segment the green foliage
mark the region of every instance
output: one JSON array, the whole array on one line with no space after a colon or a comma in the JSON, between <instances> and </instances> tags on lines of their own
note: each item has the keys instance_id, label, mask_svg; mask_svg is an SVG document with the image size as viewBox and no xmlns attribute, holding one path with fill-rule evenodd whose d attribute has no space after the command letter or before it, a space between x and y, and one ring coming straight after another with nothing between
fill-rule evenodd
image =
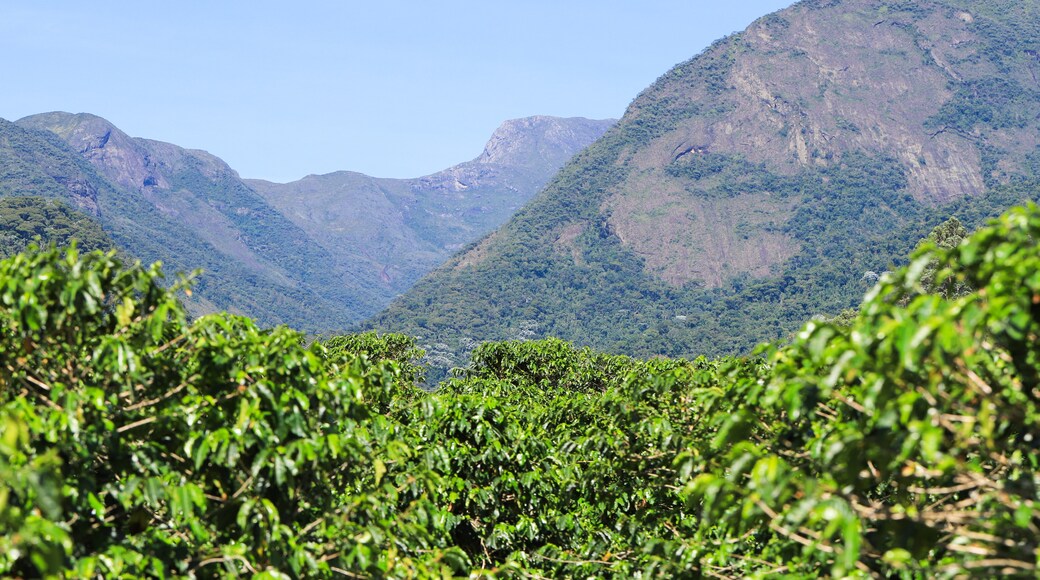
<instances>
[{"instance_id":1,"label":"green foliage","mask_svg":"<svg viewBox=\"0 0 1040 580\"><path fill-rule=\"evenodd\" d=\"M399 380L406 384L422 385L425 381L425 367L421 364L426 352L417 346L417 341L412 337L401 334L391 333L380 335L374 332L335 336L321 342L326 360L335 361L350 360L361 355L372 361L391 361L395 363L400 373Z\"/></svg>"},{"instance_id":2,"label":"green foliage","mask_svg":"<svg viewBox=\"0 0 1040 580\"><path fill-rule=\"evenodd\" d=\"M381 576L390 564L419 575L427 564L372 552L391 530L408 530L413 514L393 511L396 490L383 479L387 465L408 451L393 442L393 426L374 411L388 405L399 371L393 363L330 355L319 345L304 349L301 334L282 328L262 332L248 320L227 315L207 316L189 325L173 293L161 287L158 269L123 268L110 254L60 254L54 249L0 261L0 360L0 417L5 426L0 459L0 545L0 574L20 576L57 575L121 577L284 573L299 576L330 575L332 567ZM442 555L418 537L407 541L435 571Z\"/></svg>"},{"instance_id":3,"label":"green foliage","mask_svg":"<svg viewBox=\"0 0 1040 580\"><path fill-rule=\"evenodd\" d=\"M1038 396L1035 343L1038 322L1035 306L1040 287L1033 273L1040 259L1036 241L1040 228L1040 211L1035 206L1015 211L954 249L941 252L931 245L916 254L908 268L882 282L867 299L862 312L851 328L819 323L808 324L793 344L776 355L772 381L764 385L739 384L731 394L733 404L758 409L759 431L751 440L733 439L717 451L720 462L741 461L746 467L737 478L732 472L703 473L687 486L689 497L701 505L723 533L719 541L735 540L750 530L767 531L766 542L760 534L752 548L756 558L786 563L789 572L911 576L994 575L1035 571L1039 513L1034 511L1037 494L1032 475L1040 459L1035 446ZM924 270L932 262L940 266L935 280L979 288L979 292L952 299L925 292ZM717 549L732 554L732 544Z\"/></svg>"},{"instance_id":4,"label":"green foliage","mask_svg":"<svg viewBox=\"0 0 1040 580\"><path fill-rule=\"evenodd\" d=\"M625 356L610 355L594 351L588 347L578 348L560 339L550 338L537 341L514 341L482 344L471 353L471 362L466 368L455 369L456 379L445 384L442 388L456 392L468 391L474 384L481 390L489 384L506 384L511 392L517 389L529 392L550 393L560 392L577 393L601 393L620 386L629 373L652 366L660 371L675 363L663 360L652 364Z\"/></svg>"},{"instance_id":5,"label":"green foliage","mask_svg":"<svg viewBox=\"0 0 1040 580\"><path fill-rule=\"evenodd\" d=\"M924 253L929 248L951 250L957 247L968 235L968 231L956 217L951 217L950 219L934 228L931 233L918 244L915 253ZM960 297L968 294L971 290L962 282L958 282L951 278L941 281L937 279L939 266L938 261L933 259L927 263L921 273L921 283L927 293L940 295L944 298Z\"/></svg>"},{"instance_id":6,"label":"green foliage","mask_svg":"<svg viewBox=\"0 0 1040 580\"><path fill-rule=\"evenodd\" d=\"M783 196L793 193L793 188L789 186L790 180L770 172L761 164L750 162L740 156L711 153L691 153L684 155L667 166L665 171L668 175L696 182L696 193L703 197L732 197L743 193L764 191L773 192Z\"/></svg>"},{"instance_id":7,"label":"green foliage","mask_svg":"<svg viewBox=\"0 0 1040 580\"><path fill-rule=\"evenodd\" d=\"M1006 79L987 79L962 85L952 99L943 105L938 114L927 121L926 127L935 130L951 130L964 134L971 134L977 125L982 124L991 129L1025 128L1031 119L1027 112L1034 108L1037 95Z\"/></svg>"},{"instance_id":8,"label":"green foliage","mask_svg":"<svg viewBox=\"0 0 1040 580\"><path fill-rule=\"evenodd\" d=\"M791 343L750 358L643 360L607 355L554 339L486 344L436 393L419 391L416 341L400 335L350 335L304 345L303 336L286 328L260 331L247 319L219 314L189 324L173 293L158 285L159 269L124 268L109 254L48 251L11 257L0 265L0 572L14 576L493 577L944 577L1036 575L1040 497L1034 476L1040 465L1040 355L1035 347L1040 333L1040 207L1014 210L958 244L961 228L950 220L914 253L907 267L881 278L856 316L808 323ZM961 294L927 292L945 286L975 289Z\"/></svg>"},{"instance_id":9,"label":"green foliage","mask_svg":"<svg viewBox=\"0 0 1040 580\"><path fill-rule=\"evenodd\" d=\"M32 243L55 244L60 247L66 247L76 240L81 251L105 250L112 249L114 245L97 222L85 214L77 212L64 203L39 197L11 197L0 199L0 257L6 257L24 250Z\"/></svg>"}]
</instances>

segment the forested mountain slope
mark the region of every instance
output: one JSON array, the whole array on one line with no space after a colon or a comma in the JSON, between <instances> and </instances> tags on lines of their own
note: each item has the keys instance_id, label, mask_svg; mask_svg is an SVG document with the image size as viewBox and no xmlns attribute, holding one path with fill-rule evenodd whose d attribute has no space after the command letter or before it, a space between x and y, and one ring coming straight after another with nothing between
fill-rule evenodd
<instances>
[{"instance_id":1,"label":"forested mountain slope","mask_svg":"<svg viewBox=\"0 0 1040 580\"><path fill-rule=\"evenodd\" d=\"M69 247L74 241L81 252L100 250L105 251L114 249L114 245L97 220L82 212L73 209L62 201L32 196L0 197L0 257L6 257L27 250L30 245L44 246L51 244L60 247Z\"/></svg>"},{"instance_id":2,"label":"forested mountain slope","mask_svg":"<svg viewBox=\"0 0 1040 580\"><path fill-rule=\"evenodd\" d=\"M31 195L67 200L71 206L97 218L116 246L145 262L162 261L170 273L204 270L189 305L193 312L200 313L221 309L254 314L265 324L293 323L304 329L317 330L319 320L343 327L354 321L341 300L354 299L345 293L329 295L329 289L303 280L310 273L291 268L311 264L322 256L305 244L306 235L263 203L261 198L244 186L235 187L234 174L222 162L204 153L188 151L166 144L130 138L104 120L94 116L57 113L29 117L16 123L0 122L0 193L7 195ZM311 265L318 274L313 279L331 285L334 277Z\"/></svg>"},{"instance_id":3,"label":"forested mountain slope","mask_svg":"<svg viewBox=\"0 0 1040 580\"><path fill-rule=\"evenodd\" d=\"M185 149L168 143L131 137L106 120L93 115L54 112L31 116L12 123L0 120L0 196L40 196L65 200L75 209L97 218L117 246L146 262L163 261L169 273L203 270L190 302L194 314L223 310L250 315L263 325L286 324L307 332L340 332L377 311L457 249L503 223L577 151L600 136L614 122L538 117L507 122L496 133L480 158L428 177L410 180L377 179L345 172L308 178L289 185L244 180L222 160L204 151Z\"/></svg>"},{"instance_id":4,"label":"forested mountain slope","mask_svg":"<svg viewBox=\"0 0 1040 580\"><path fill-rule=\"evenodd\" d=\"M428 277L369 324L373 327L415 334L449 358L476 340L553 335L617 352L641 355L687 355L744 351L760 341L782 338L812 316L857 305L873 273L889 269L933 226L955 213L970 228L1016 201L1033 197L1040 157L1040 4L999 0L808 0L763 18L666 73L635 99L618 125L569 163L536 199L501 228Z\"/></svg>"},{"instance_id":5,"label":"forested mountain slope","mask_svg":"<svg viewBox=\"0 0 1040 580\"><path fill-rule=\"evenodd\" d=\"M413 179L376 178L352 172L313 175L285 185L250 179L246 183L333 254L341 268L357 272L366 284L381 291L387 301L410 288L418 278L444 262L454 252L504 223L524 204L531 199L573 155L602 136L615 121L540 116L506 121L495 131L480 157L431 175Z\"/></svg>"}]
</instances>

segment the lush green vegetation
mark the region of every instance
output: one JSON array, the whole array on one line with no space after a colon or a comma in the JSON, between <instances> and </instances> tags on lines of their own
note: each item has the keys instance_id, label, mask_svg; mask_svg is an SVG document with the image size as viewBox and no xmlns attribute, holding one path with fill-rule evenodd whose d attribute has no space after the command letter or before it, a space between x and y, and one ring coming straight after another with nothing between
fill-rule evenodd
<instances>
[{"instance_id":1,"label":"lush green vegetation","mask_svg":"<svg viewBox=\"0 0 1040 580\"><path fill-rule=\"evenodd\" d=\"M694 175L717 184L697 194L709 197L728 197L738 190L800 200L791 218L773 227L798 241L801 250L768 277L737 276L718 288L670 286L645 271L643 258L624 245L598 211L607 191L626 169L611 166L610 159L627 139L622 126L585 152L559 174L544 196L522 210L503 230L490 239L485 261L459 270L452 264L426 279L367 324L367 328L402 332L419 337L425 349L439 352L431 377L438 380L450 367L463 365L476 340L522 338L526 332L541 336L556 336L609 352L645 357L656 355L683 357L748 353L758 344L788 337L807 319L857 307L868 286L863 276L895 269L923 236L952 215L973 229L1014 204L1036 200L1037 182L1028 178L995 187L985 194L936 207L917 202L906 191L906 180L895 160L850 153L831 166L788 176L777 175L738 157L710 154L668 167L673 176ZM557 249L554 238L573 219L590 224L579 237L580 261Z\"/></svg>"},{"instance_id":2,"label":"lush green vegetation","mask_svg":"<svg viewBox=\"0 0 1040 580\"><path fill-rule=\"evenodd\" d=\"M25 250L31 244L54 244L60 247L67 247L75 240L82 251L104 250L113 249L113 244L97 221L59 201L37 197L0 198L0 257L6 257Z\"/></svg>"},{"instance_id":3,"label":"lush green vegetation","mask_svg":"<svg viewBox=\"0 0 1040 580\"><path fill-rule=\"evenodd\" d=\"M112 254L43 251L0 260L0 575L24 576L480 577L883 576L909 578L1036 574L1040 539L1040 502L1034 475L1040 463L1040 355L1035 347L1040 331L1040 207L1014 210L957 245L958 225L949 221L898 271L883 277L848 324L809 322L789 344L748 358L648 360L602 354L557 340L485 344L437 393L421 391L416 342L403 336L366 334L311 342L287 328L261 330L248 320L221 313L189 322L174 290L164 289L158 268L122 267Z\"/></svg>"},{"instance_id":4,"label":"lush green vegetation","mask_svg":"<svg viewBox=\"0 0 1040 580\"><path fill-rule=\"evenodd\" d=\"M263 324L291 323L304 330L314 332L347 327L357 319L347 308L351 303L340 280L314 264L302 265L300 260L325 263L328 254L304 244L306 237L280 216L271 216L250 205L249 195L240 182L207 180L196 166L183 167L176 177L178 187L196 187L196 193L245 225L254 218L259 226L271 226L266 235L257 229L248 229L245 244L276 264L289 251L296 254L284 262L293 275L287 280L284 272L261 271L221 254L195 231L167 215L141 193L117 187L96 172L95 168L57 136L49 131L28 128L0 119L0 198L32 196L63 201L71 207L94 216L116 246L147 262L161 261L170 273L188 273L200 268L204 273L198 278L195 298L188 303L194 314L219 308L261 313L257 319ZM326 297L303 282L307 276L331 289ZM241 206L253 211L249 216L235 214ZM82 235L84 241L94 236Z\"/></svg>"}]
</instances>

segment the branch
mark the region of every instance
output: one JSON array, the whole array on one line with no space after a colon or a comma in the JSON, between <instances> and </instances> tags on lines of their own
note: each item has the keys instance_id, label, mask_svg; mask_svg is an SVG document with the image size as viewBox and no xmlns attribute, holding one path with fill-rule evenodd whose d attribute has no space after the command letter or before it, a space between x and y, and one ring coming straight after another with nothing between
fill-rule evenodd
<instances>
[{"instance_id":1,"label":"branch","mask_svg":"<svg viewBox=\"0 0 1040 580\"><path fill-rule=\"evenodd\" d=\"M775 522L780 516L761 500L757 500L756 505L772 520L769 524L769 528L792 540L805 546L817 548L826 553L834 554L835 549L827 544L813 540L788 529Z\"/></svg>"},{"instance_id":2,"label":"branch","mask_svg":"<svg viewBox=\"0 0 1040 580\"><path fill-rule=\"evenodd\" d=\"M202 561L192 569L193 571L198 570L207 565L221 563L228 563L234 561L240 561L250 573L257 574L257 571L252 566L248 560L242 556L228 555L211 558Z\"/></svg>"},{"instance_id":3,"label":"branch","mask_svg":"<svg viewBox=\"0 0 1040 580\"><path fill-rule=\"evenodd\" d=\"M124 411L133 411L145 407L151 406L169 398L175 395L186 388L188 383L184 382L173 389L154 399L143 401L125 408Z\"/></svg>"},{"instance_id":4,"label":"branch","mask_svg":"<svg viewBox=\"0 0 1040 580\"><path fill-rule=\"evenodd\" d=\"M130 430L156 421L158 417L151 416L118 428L116 433L123 433Z\"/></svg>"},{"instance_id":5,"label":"branch","mask_svg":"<svg viewBox=\"0 0 1040 580\"><path fill-rule=\"evenodd\" d=\"M341 568L330 566L330 570L337 574L351 578L368 578L368 576L364 576L353 573L348 571Z\"/></svg>"},{"instance_id":6,"label":"branch","mask_svg":"<svg viewBox=\"0 0 1040 580\"><path fill-rule=\"evenodd\" d=\"M608 565L612 562L608 560L567 560L549 557L536 553L532 553L531 556L544 560L563 564L578 565ZM631 552L620 552L622 553L612 554L619 559L623 559L628 556Z\"/></svg>"}]
</instances>

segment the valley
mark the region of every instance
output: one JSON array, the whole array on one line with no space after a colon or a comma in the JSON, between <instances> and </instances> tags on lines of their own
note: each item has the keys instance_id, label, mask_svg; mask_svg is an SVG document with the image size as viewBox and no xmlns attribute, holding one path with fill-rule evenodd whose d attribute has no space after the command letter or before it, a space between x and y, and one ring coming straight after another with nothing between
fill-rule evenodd
<instances>
[{"instance_id":1,"label":"valley","mask_svg":"<svg viewBox=\"0 0 1040 580\"><path fill-rule=\"evenodd\" d=\"M476 158L420 178L394 179L341 170L282 183L246 178L208 152L131 136L98 115L51 112L0 123L0 577L311 578L1036 578L1040 570L1040 2L1015 0L803 0L757 20L667 71L635 97L619 120L532 116L502 122Z\"/></svg>"},{"instance_id":2,"label":"valley","mask_svg":"<svg viewBox=\"0 0 1040 580\"><path fill-rule=\"evenodd\" d=\"M194 316L225 310L252 317L266 325L286 324L312 333L340 333L372 315L457 249L496 227L532 196L570 156L602 134L614 121L536 117L505 122L477 159L429 176L410 180L381 179L345 172L309 177L286 185L243 179L221 160L205 152L129 136L104 119L88 114L46 113L11 122L1 121L0 195L39 195L67 202L70 206L98 219L119 248L146 263L162 261L170 274L189 274L201 268L193 296L184 298Z\"/></svg>"}]
</instances>

